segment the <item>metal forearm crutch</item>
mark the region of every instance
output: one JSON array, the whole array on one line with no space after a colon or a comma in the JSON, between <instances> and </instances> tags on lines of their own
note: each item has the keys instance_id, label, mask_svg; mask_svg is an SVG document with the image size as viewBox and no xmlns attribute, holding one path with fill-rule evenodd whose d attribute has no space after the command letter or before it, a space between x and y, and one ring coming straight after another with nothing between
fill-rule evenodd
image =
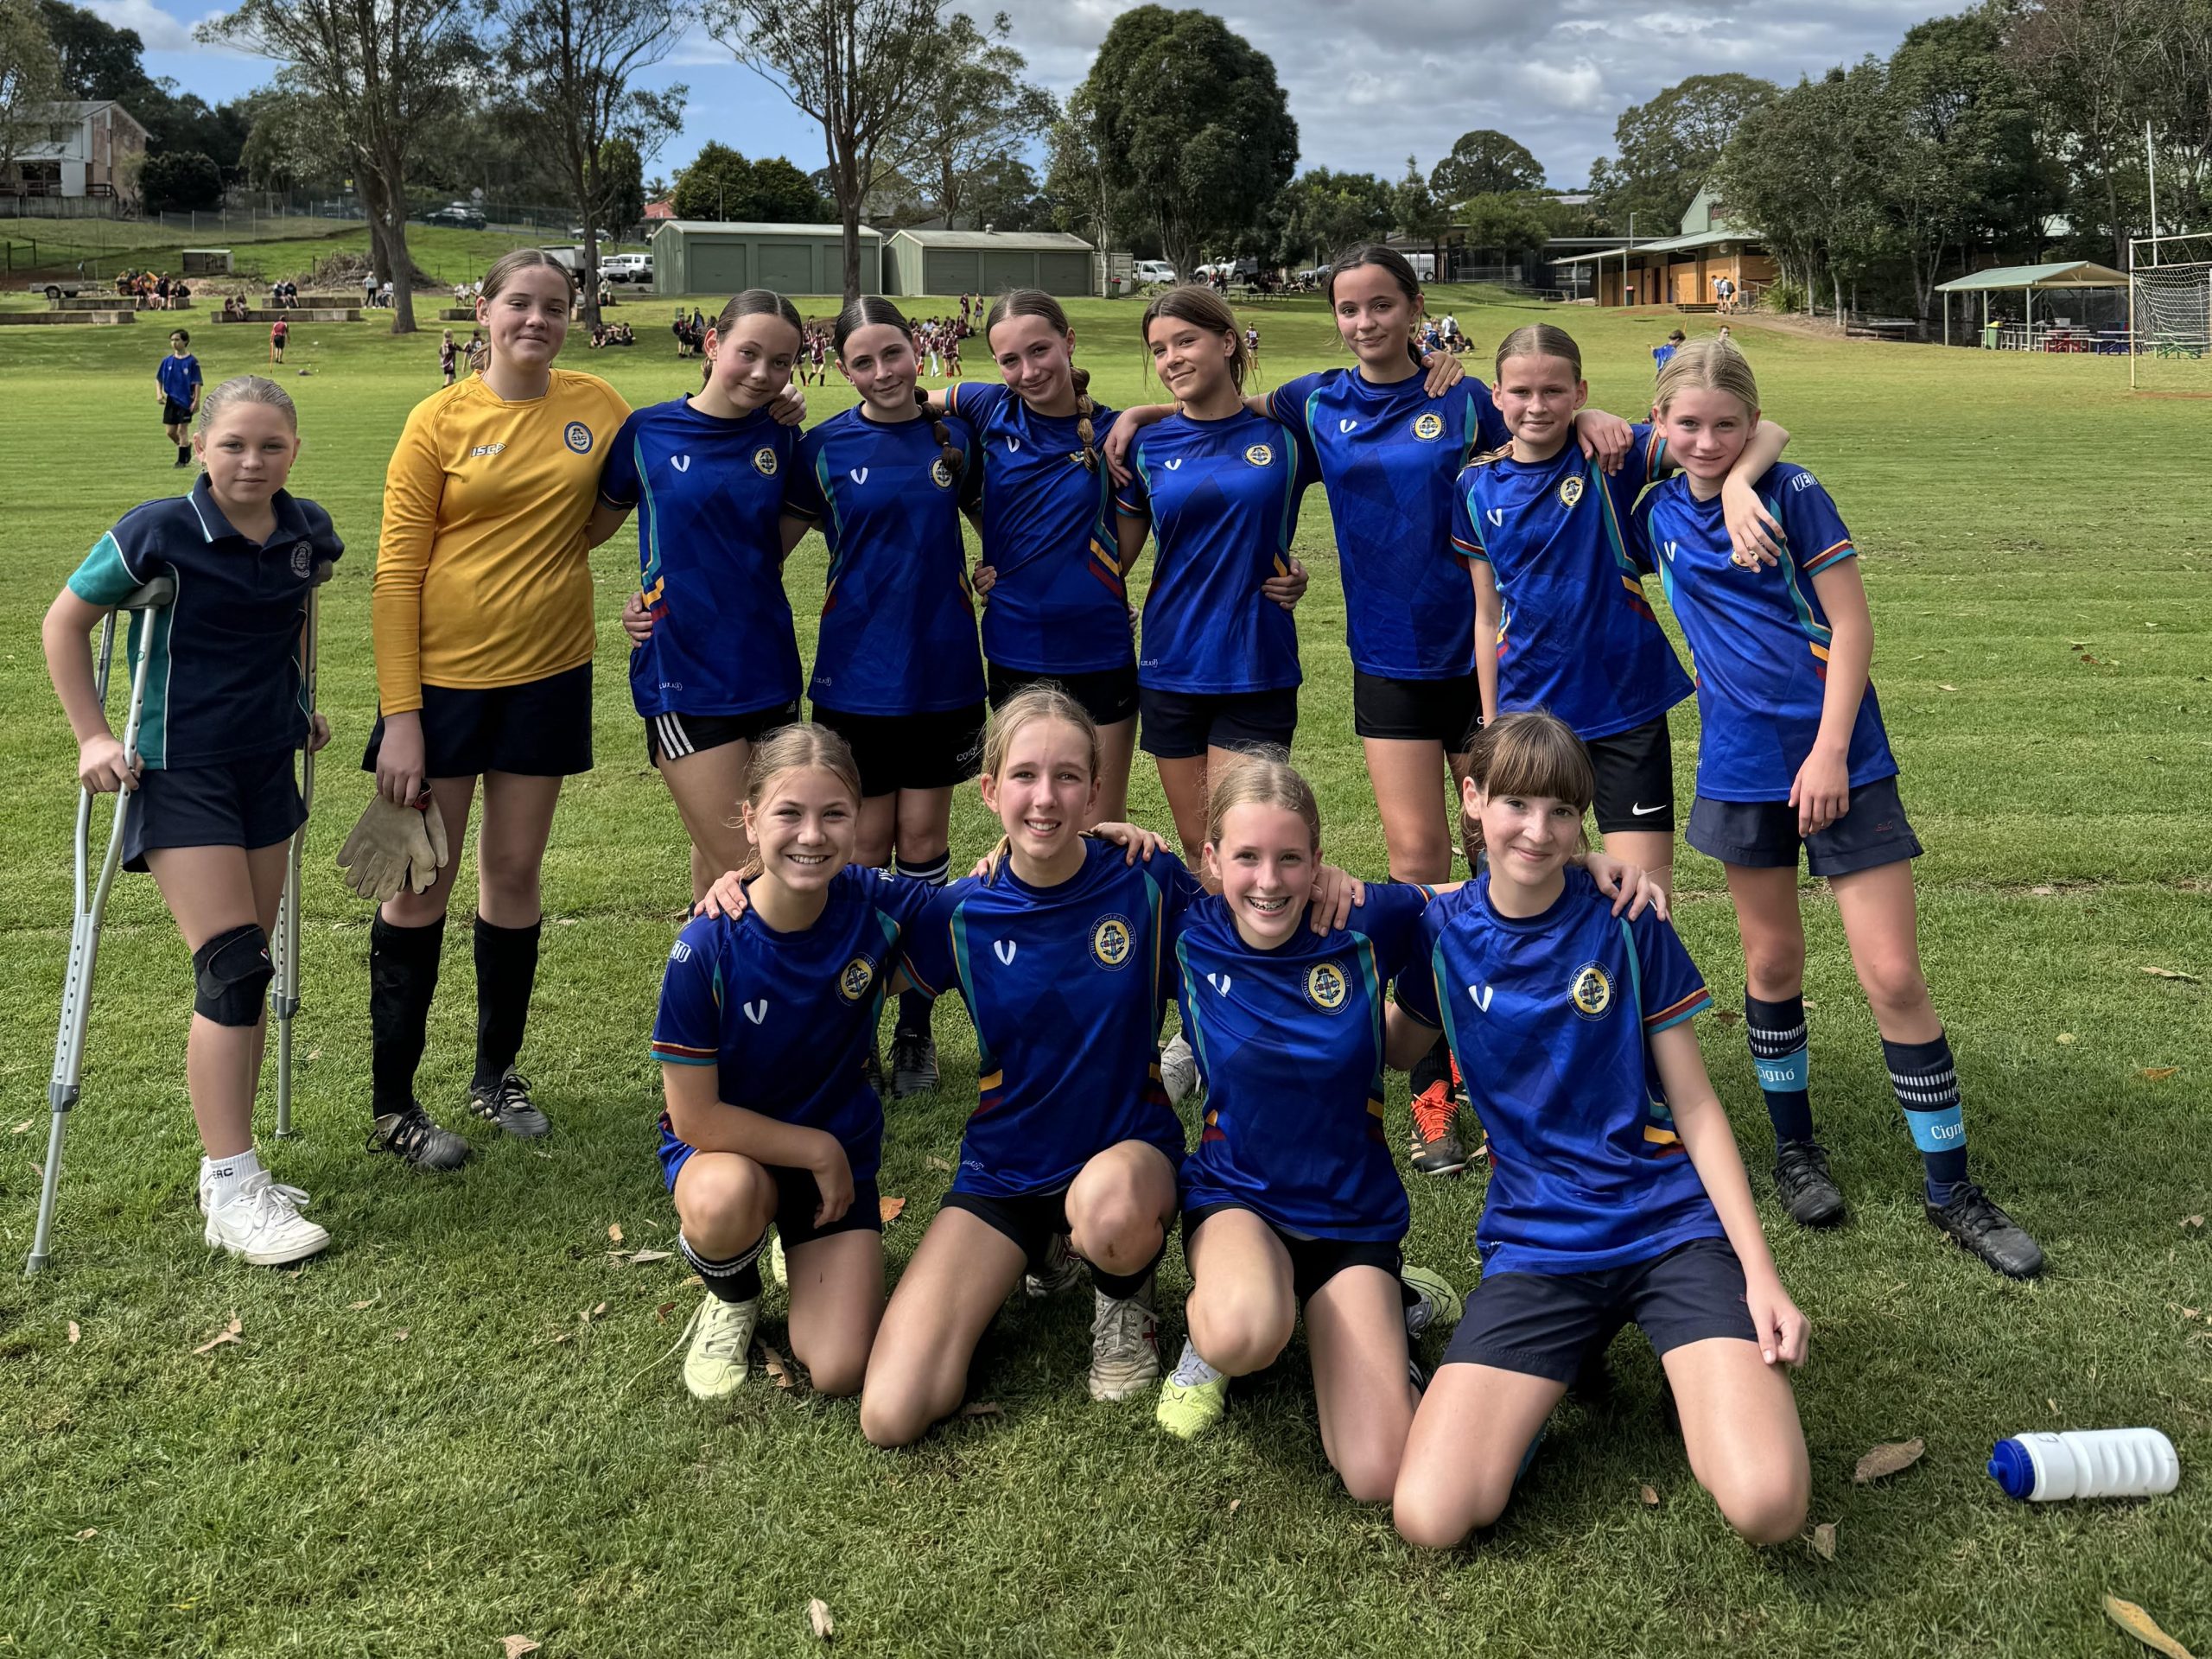
<instances>
[{"instance_id":1,"label":"metal forearm crutch","mask_svg":"<svg viewBox=\"0 0 2212 1659\"><path fill-rule=\"evenodd\" d=\"M291 1095L294 1017L299 1007L299 890L308 820L305 817L289 842L287 869L272 956L273 976L269 1003L277 1033L276 1136L291 1137ZM319 589L334 574L331 561L318 561L306 596L301 683L311 732L317 705ZM312 748L303 748L301 769L301 793L303 809L312 812L315 756Z\"/></svg>"},{"instance_id":2,"label":"metal forearm crutch","mask_svg":"<svg viewBox=\"0 0 2212 1659\"><path fill-rule=\"evenodd\" d=\"M68 1114L79 1099L85 1039L102 915L120 864L129 791L118 790L109 840L96 882L90 878L90 839L93 791L81 786L74 830L74 914L49 1094L52 1119L34 1238L26 1265L27 1276L46 1266ZM102 620L94 667L96 696L105 710L117 614L126 612L140 613L130 648L130 693L123 743L126 766L136 766L148 674L159 616L175 599L175 579L164 575L135 589Z\"/></svg>"}]
</instances>

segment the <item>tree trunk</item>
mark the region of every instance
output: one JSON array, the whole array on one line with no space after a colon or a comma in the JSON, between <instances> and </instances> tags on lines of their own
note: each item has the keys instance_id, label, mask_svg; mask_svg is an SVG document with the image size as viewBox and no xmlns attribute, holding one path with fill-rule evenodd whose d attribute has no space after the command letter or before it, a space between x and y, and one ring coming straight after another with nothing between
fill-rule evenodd
<instances>
[{"instance_id":1,"label":"tree trunk","mask_svg":"<svg viewBox=\"0 0 2212 1659\"><path fill-rule=\"evenodd\" d=\"M581 173L581 227L583 232L580 316L588 327L597 327L602 321L599 301L600 289L597 226L597 183L595 159L587 149Z\"/></svg>"},{"instance_id":2,"label":"tree trunk","mask_svg":"<svg viewBox=\"0 0 2212 1659\"><path fill-rule=\"evenodd\" d=\"M847 149L843 159L833 159L833 183L836 188L842 233L842 278L844 303L850 305L861 296L861 253L858 232L861 204L858 169Z\"/></svg>"},{"instance_id":3,"label":"tree trunk","mask_svg":"<svg viewBox=\"0 0 2212 1659\"><path fill-rule=\"evenodd\" d=\"M393 284L394 302L391 333L396 335L416 333L411 278L413 265L406 244L406 199L404 183L405 155L397 144L383 145L378 159L386 199L386 252L391 266L388 278Z\"/></svg>"}]
</instances>

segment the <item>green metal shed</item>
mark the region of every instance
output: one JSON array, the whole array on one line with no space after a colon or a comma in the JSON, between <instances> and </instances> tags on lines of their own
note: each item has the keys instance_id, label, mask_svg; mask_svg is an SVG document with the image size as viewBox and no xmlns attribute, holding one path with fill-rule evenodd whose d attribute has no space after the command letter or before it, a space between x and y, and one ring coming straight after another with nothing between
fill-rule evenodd
<instances>
[{"instance_id":1,"label":"green metal shed","mask_svg":"<svg viewBox=\"0 0 2212 1659\"><path fill-rule=\"evenodd\" d=\"M654 291L658 295L728 296L753 287L767 288L785 295L836 296L842 294L842 231L837 225L671 220L662 222L653 234ZM860 290L864 294L881 293L882 238L874 229L860 227Z\"/></svg>"},{"instance_id":2,"label":"green metal shed","mask_svg":"<svg viewBox=\"0 0 2212 1659\"><path fill-rule=\"evenodd\" d=\"M1099 292L1094 251L1090 244L1071 234L1054 232L926 230L896 231L886 246L886 291L895 296L979 294L988 296L1014 287L1036 288L1064 297L1090 297Z\"/></svg>"}]
</instances>

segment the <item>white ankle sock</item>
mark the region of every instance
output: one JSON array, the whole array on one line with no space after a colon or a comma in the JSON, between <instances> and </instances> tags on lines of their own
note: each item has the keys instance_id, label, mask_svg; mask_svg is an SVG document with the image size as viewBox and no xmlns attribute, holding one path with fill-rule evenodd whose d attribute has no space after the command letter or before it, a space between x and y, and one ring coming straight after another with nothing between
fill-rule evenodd
<instances>
[{"instance_id":1,"label":"white ankle sock","mask_svg":"<svg viewBox=\"0 0 2212 1659\"><path fill-rule=\"evenodd\" d=\"M1179 1386L1186 1387L1200 1386L1211 1382L1221 1375L1198 1355L1186 1337L1180 1357L1173 1374L1173 1379Z\"/></svg>"},{"instance_id":2,"label":"white ankle sock","mask_svg":"<svg viewBox=\"0 0 2212 1659\"><path fill-rule=\"evenodd\" d=\"M243 1153L223 1160L203 1158L200 1179L208 1195L208 1208L211 1211L231 1201L251 1177L260 1172L262 1167L256 1149L250 1147Z\"/></svg>"}]
</instances>

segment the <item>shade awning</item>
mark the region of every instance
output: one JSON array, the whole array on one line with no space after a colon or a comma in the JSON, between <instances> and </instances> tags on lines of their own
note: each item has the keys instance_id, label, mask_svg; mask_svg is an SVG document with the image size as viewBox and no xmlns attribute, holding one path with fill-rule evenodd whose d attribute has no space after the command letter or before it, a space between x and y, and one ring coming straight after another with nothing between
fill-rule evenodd
<instances>
[{"instance_id":1,"label":"shade awning","mask_svg":"<svg viewBox=\"0 0 2212 1659\"><path fill-rule=\"evenodd\" d=\"M2093 262L2074 261L1997 268L1973 273L1937 285L1937 292L2012 291L2025 289L2069 289L2127 286L2129 278L2126 273Z\"/></svg>"}]
</instances>

